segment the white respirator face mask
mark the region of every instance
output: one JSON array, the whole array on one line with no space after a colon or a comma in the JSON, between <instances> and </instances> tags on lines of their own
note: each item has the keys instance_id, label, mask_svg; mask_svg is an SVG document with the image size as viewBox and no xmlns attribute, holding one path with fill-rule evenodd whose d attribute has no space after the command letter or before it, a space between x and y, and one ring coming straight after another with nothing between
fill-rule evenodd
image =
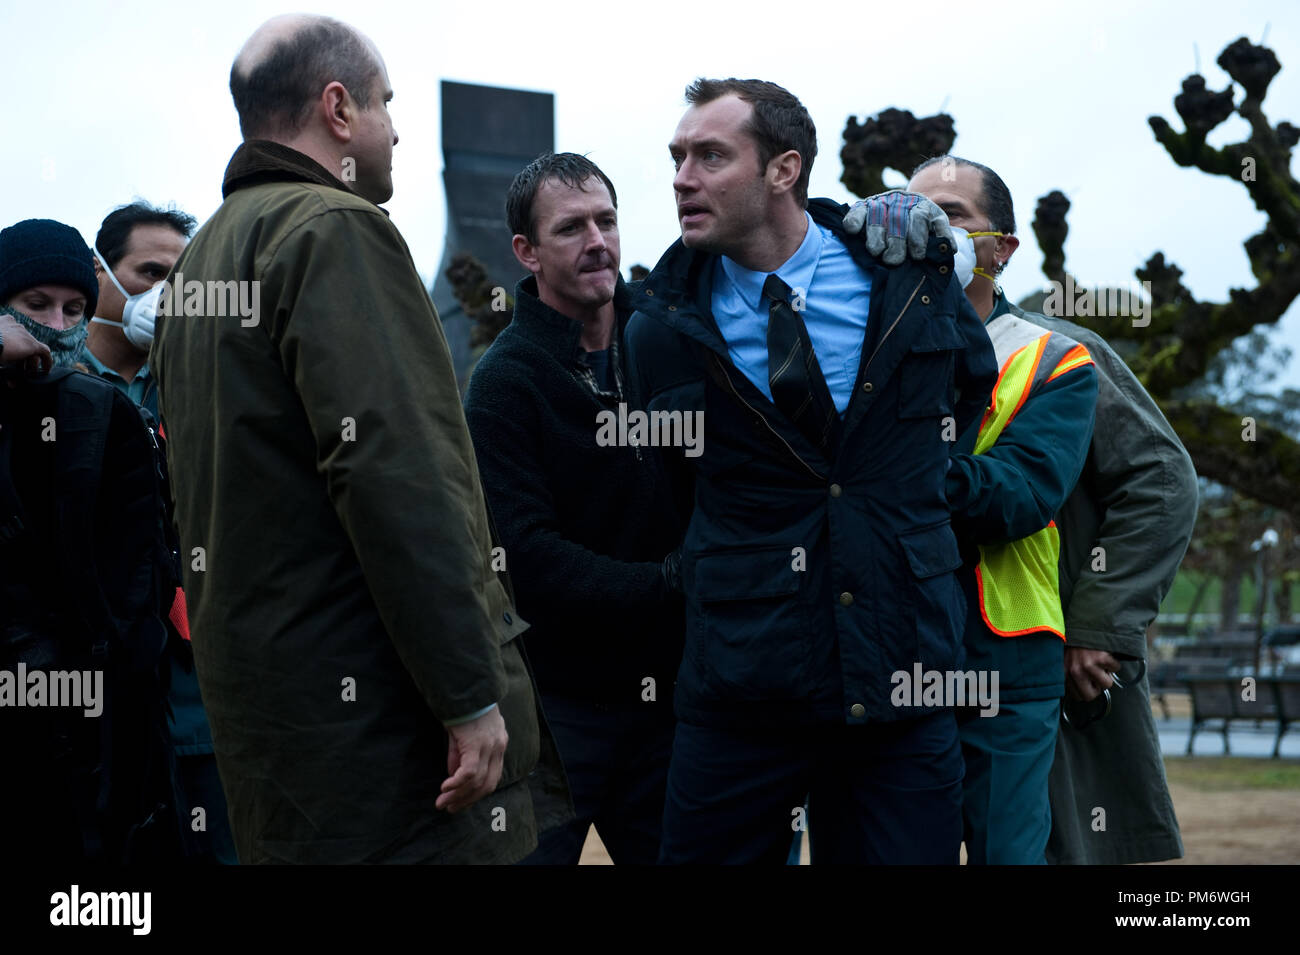
<instances>
[{"instance_id":1,"label":"white respirator face mask","mask_svg":"<svg viewBox=\"0 0 1300 955\"><path fill-rule=\"evenodd\" d=\"M983 231L971 233L959 227L950 226L955 242L954 259L954 272L963 289L967 288L977 274L994 283L995 277L976 265L976 256L973 238L985 236L1001 236L1005 233L994 231Z\"/></svg>"},{"instance_id":2,"label":"white respirator face mask","mask_svg":"<svg viewBox=\"0 0 1300 955\"><path fill-rule=\"evenodd\" d=\"M954 269L955 275L963 289L969 286L974 276L974 270L976 259L973 241L965 230L955 226L950 226L954 240Z\"/></svg>"},{"instance_id":3,"label":"white respirator face mask","mask_svg":"<svg viewBox=\"0 0 1300 955\"><path fill-rule=\"evenodd\" d=\"M143 351L148 351L153 341L158 306L165 284L161 282L138 294L129 295L119 282L105 258L96 247L94 251L113 283L125 298L121 322L93 316L91 322L121 327L130 344Z\"/></svg>"}]
</instances>

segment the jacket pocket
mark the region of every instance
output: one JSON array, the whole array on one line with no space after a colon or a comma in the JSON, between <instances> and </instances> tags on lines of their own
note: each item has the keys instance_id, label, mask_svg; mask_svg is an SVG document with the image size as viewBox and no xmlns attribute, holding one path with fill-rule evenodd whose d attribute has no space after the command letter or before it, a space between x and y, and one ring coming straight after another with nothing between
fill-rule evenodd
<instances>
[{"instance_id":1,"label":"jacket pocket","mask_svg":"<svg viewBox=\"0 0 1300 955\"><path fill-rule=\"evenodd\" d=\"M705 674L727 700L793 699L803 696L809 646L809 617L799 595L807 572L793 569L793 546L702 554L695 560L692 586L696 613L696 657L704 664Z\"/></svg>"},{"instance_id":2,"label":"jacket pocket","mask_svg":"<svg viewBox=\"0 0 1300 955\"><path fill-rule=\"evenodd\" d=\"M908 665L920 661L926 669L948 669L956 664L965 624L966 602L955 574L962 564L959 547L948 520L939 524L900 534L898 539L910 571L908 588L915 631L916 659L897 662Z\"/></svg>"},{"instance_id":3,"label":"jacket pocket","mask_svg":"<svg viewBox=\"0 0 1300 955\"><path fill-rule=\"evenodd\" d=\"M540 741L539 708L536 700L531 672L526 664L517 638L519 634L506 630L501 632L500 654L505 677L506 690L498 705L509 736L498 791L524 778L536 767L539 757Z\"/></svg>"},{"instance_id":4,"label":"jacket pocket","mask_svg":"<svg viewBox=\"0 0 1300 955\"><path fill-rule=\"evenodd\" d=\"M956 352L964 347L964 342L950 323L931 319L929 325L911 345L898 370L898 418L903 419L921 419L953 415L954 377Z\"/></svg>"}]
</instances>

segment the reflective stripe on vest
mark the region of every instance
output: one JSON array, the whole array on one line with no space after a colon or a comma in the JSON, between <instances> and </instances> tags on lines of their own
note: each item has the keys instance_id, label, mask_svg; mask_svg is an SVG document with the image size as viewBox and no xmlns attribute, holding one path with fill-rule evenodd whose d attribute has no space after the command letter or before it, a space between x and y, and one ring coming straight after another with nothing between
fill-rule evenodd
<instances>
[{"instance_id":1,"label":"reflective stripe on vest","mask_svg":"<svg viewBox=\"0 0 1300 955\"><path fill-rule=\"evenodd\" d=\"M1024 538L1008 542L979 545L980 559L975 571L981 615L986 626L997 635L1009 637L1035 632L1051 632L1064 639L1064 622L1059 593L1059 534L1053 521L1048 526ZM986 326L1000 365L999 377L976 439L975 454L983 454L994 444L1034 389L1073 368L1093 362L1084 346L1006 313Z\"/></svg>"}]
</instances>

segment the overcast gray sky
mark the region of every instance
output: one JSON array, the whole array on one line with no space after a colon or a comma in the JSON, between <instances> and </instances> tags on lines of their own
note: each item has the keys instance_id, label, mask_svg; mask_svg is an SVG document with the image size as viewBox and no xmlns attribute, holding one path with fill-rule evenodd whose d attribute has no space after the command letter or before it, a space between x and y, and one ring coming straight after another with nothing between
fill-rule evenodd
<instances>
[{"instance_id":1,"label":"overcast gray sky","mask_svg":"<svg viewBox=\"0 0 1300 955\"><path fill-rule=\"evenodd\" d=\"M364 3L319 3L307 9L351 22L375 41L386 60L395 95L391 110L400 141L394 152L395 197L387 206L428 283L440 260L445 222L438 95L440 78L552 92L556 95L556 148L586 153L611 176L619 192L623 263L653 265L677 235L667 143L684 108L682 90L697 75L755 76L776 81L801 97L819 127L819 151L810 192L849 202L838 157L844 120L894 106L927 116L944 107L956 120L955 152L997 168L1013 192L1022 244L1003 283L1013 300L1042 285L1041 258L1029 226L1037 197L1057 187L1072 199L1066 267L1088 283L1129 283L1133 270L1158 248L1187 272L1184 281L1200 299L1222 300L1230 287L1254 284L1241 242L1264 223L1240 184L1176 166L1153 139L1146 117L1159 114L1181 129L1171 101L1197 64L1215 90L1229 82L1214 60L1225 45L1243 34L1274 49L1283 66L1264 104L1270 120L1300 122L1300 4L1293 0L1157 3L1099 0L1047 9L1030 2L897 4L802 2L548 4L539 0L481 0L416 4L370 0ZM129 2L114 4L0 0L7 96L4 146L0 150L0 226L31 217L53 217L78 227L89 243L108 210L136 197L178 205L204 221L219 206L221 173L241 138L227 85L230 63L247 36L266 18L296 8L239 0L210 3ZM1292 307L1274 338L1300 352L1300 308ZM1245 138L1246 124L1234 116L1210 140L1216 144ZM1300 356L1282 382L1300 388Z\"/></svg>"}]
</instances>

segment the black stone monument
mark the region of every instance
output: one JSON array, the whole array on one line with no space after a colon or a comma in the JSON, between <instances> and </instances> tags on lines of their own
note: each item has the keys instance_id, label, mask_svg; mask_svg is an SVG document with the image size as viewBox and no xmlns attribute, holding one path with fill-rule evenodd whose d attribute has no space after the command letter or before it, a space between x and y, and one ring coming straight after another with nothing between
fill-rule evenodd
<instances>
[{"instance_id":1,"label":"black stone monument","mask_svg":"<svg viewBox=\"0 0 1300 955\"><path fill-rule=\"evenodd\" d=\"M472 253L484 266L491 282L504 286L511 295L524 271L513 255L504 209L505 193L514 176L536 156L554 148L554 98L551 94L443 81L441 87L442 141L447 212L447 228L443 256L433 283L432 296L448 338L460 388L464 389L473 360L469 345L470 321L459 306L445 272L456 253Z\"/></svg>"}]
</instances>

